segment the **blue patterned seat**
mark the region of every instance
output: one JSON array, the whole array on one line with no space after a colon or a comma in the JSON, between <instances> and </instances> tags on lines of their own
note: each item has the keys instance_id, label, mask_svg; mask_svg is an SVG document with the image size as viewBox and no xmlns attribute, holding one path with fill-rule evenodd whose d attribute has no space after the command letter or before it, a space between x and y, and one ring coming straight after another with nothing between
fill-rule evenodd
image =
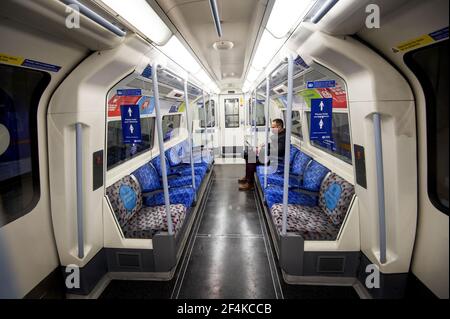
<instances>
[{"instance_id":1,"label":"blue patterned seat","mask_svg":"<svg viewBox=\"0 0 450 319\"><path fill-rule=\"evenodd\" d=\"M311 162L312 158L301 151L298 150L292 146L291 151L291 156L295 157L291 161L291 165L289 183L289 187L302 187L303 175L306 169L307 165ZM279 167L277 172L273 173L269 173L267 177L267 185L274 185L283 186L284 180L284 172L283 167ZM257 174L260 181L261 185L264 185L264 167L263 167L259 172L257 168ZM293 148L297 151L292 151Z\"/></svg>"},{"instance_id":2,"label":"blue patterned seat","mask_svg":"<svg viewBox=\"0 0 450 319\"><path fill-rule=\"evenodd\" d=\"M166 210L165 206L159 206L147 207L143 206L143 199L140 185L132 176L126 176L106 189L106 194L111 204L112 209L121 228L125 238L137 238L150 239L158 232L168 230ZM186 214L186 208L182 205L171 205L169 207L172 220L173 228L175 235L180 230L184 221Z\"/></svg>"},{"instance_id":3,"label":"blue patterned seat","mask_svg":"<svg viewBox=\"0 0 450 319\"><path fill-rule=\"evenodd\" d=\"M169 188L169 198L170 204L181 204L188 208L191 207L194 201L195 193L192 187L178 187L174 188ZM147 194L144 194L144 204L147 206L156 206L165 205L164 193L162 190L160 191Z\"/></svg>"},{"instance_id":4,"label":"blue patterned seat","mask_svg":"<svg viewBox=\"0 0 450 319\"><path fill-rule=\"evenodd\" d=\"M288 204L294 204L308 206L313 206L317 205L318 201L317 202L317 197L297 192L291 189L288 194ZM268 207L271 208L275 204L279 203L283 203L283 186L268 186L264 191L265 199Z\"/></svg>"},{"instance_id":5,"label":"blue patterned seat","mask_svg":"<svg viewBox=\"0 0 450 319\"><path fill-rule=\"evenodd\" d=\"M192 182L190 170L182 173L180 172L172 171L169 162L167 158L165 158L166 162L166 173L168 177L169 182L169 186L179 187L184 186L191 186ZM161 169L161 163L160 156L158 156L152 160L151 165L155 168L160 180L162 176ZM196 190L199 187L203 179L201 174L196 175Z\"/></svg>"},{"instance_id":6,"label":"blue patterned seat","mask_svg":"<svg viewBox=\"0 0 450 319\"><path fill-rule=\"evenodd\" d=\"M290 178L288 201L289 204L295 204L307 206L313 206L317 205L318 196L304 194L297 191L294 189L301 189L313 192L318 192L321 184L326 175L330 172L328 169L319 163L313 160L306 168L303 177L303 182L300 186L297 178ZM265 201L270 209L275 203L282 203L283 197L283 186L277 185L269 185L264 191ZM283 181L282 177L280 181L281 182Z\"/></svg>"},{"instance_id":7,"label":"blue patterned seat","mask_svg":"<svg viewBox=\"0 0 450 319\"><path fill-rule=\"evenodd\" d=\"M171 172L178 175L189 176L191 176L191 164L180 164L182 165L178 165L175 167L171 167ZM208 167L205 165L198 163L200 164L194 164L194 171L195 175L200 177L202 179L204 178L207 172Z\"/></svg>"},{"instance_id":8,"label":"blue patterned seat","mask_svg":"<svg viewBox=\"0 0 450 319\"><path fill-rule=\"evenodd\" d=\"M175 178L169 177L168 180L168 186L171 188L181 187L192 186L192 176L190 173L189 175L181 176ZM198 175L195 175L195 190L199 189L202 182L202 177Z\"/></svg>"},{"instance_id":9,"label":"blue patterned seat","mask_svg":"<svg viewBox=\"0 0 450 319\"><path fill-rule=\"evenodd\" d=\"M303 175L303 184L301 188L307 190L316 192L320 190L320 187L325 177L330 171L330 170L316 161L312 160L306 169Z\"/></svg>"},{"instance_id":10,"label":"blue patterned seat","mask_svg":"<svg viewBox=\"0 0 450 319\"><path fill-rule=\"evenodd\" d=\"M320 188L318 206L288 205L287 224L287 232L297 234L301 236L306 240L336 240L338 234L346 215L354 195L354 186L332 172L322 183ZM272 219L280 234L282 229L283 204L274 204L271 208Z\"/></svg>"},{"instance_id":11,"label":"blue patterned seat","mask_svg":"<svg viewBox=\"0 0 450 319\"><path fill-rule=\"evenodd\" d=\"M157 173L155 168L149 163L147 163L131 174L132 177L136 178L145 196L144 202L146 206L150 206L165 205L163 189L159 174ZM169 199L171 204L184 204L187 208L192 206L194 199L195 193L192 187L192 180L190 176L185 176L187 177L175 178L176 179L168 178L169 190ZM196 178L196 182L200 182L200 178Z\"/></svg>"},{"instance_id":12,"label":"blue patterned seat","mask_svg":"<svg viewBox=\"0 0 450 319\"><path fill-rule=\"evenodd\" d=\"M210 153L206 150L198 150L200 151L195 151L192 153L194 162L196 165L200 165L204 166L209 167L213 161L213 158ZM179 149L178 154L181 159L181 162L187 164L185 163L190 163L190 157L191 151L190 149L188 140L184 140L183 142L179 144Z\"/></svg>"}]
</instances>

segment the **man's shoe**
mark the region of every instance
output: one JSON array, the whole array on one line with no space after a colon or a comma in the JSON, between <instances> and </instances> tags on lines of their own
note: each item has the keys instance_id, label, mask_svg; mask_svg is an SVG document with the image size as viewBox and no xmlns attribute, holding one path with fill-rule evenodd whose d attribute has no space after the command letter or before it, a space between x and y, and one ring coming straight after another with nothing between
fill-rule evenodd
<instances>
[{"instance_id":1,"label":"man's shoe","mask_svg":"<svg viewBox=\"0 0 450 319\"><path fill-rule=\"evenodd\" d=\"M248 181L246 177L242 177L244 178L241 178L237 181L241 184L242 183L247 183Z\"/></svg>"},{"instance_id":2,"label":"man's shoe","mask_svg":"<svg viewBox=\"0 0 450 319\"><path fill-rule=\"evenodd\" d=\"M247 182L245 183L244 183L239 186L239 190L242 191L249 191L254 189L254 185Z\"/></svg>"}]
</instances>

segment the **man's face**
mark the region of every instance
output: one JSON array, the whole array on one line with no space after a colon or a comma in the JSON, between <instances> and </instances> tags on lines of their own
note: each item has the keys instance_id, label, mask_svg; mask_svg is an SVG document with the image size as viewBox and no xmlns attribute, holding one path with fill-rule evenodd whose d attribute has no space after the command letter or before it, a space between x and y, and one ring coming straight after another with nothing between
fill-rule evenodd
<instances>
[{"instance_id":1,"label":"man's face","mask_svg":"<svg viewBox=\"0 0 450 319\"><path fill-rule=\"evenodd\" d=\"M273 134L278 134L280 130L280 127L274 122L273 121L271 126Z\"/></svg>"}]
</instances>

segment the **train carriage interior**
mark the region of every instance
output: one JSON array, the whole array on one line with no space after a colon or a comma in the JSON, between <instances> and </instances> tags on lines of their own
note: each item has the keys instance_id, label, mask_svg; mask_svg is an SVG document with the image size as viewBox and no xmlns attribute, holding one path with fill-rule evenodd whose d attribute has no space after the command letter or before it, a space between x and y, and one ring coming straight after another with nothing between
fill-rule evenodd
<instances>
[{"instance_id":1,"label":"train carriage interior","mask_svg":"<svg viewBox=\"0 0 450 319\"><path fill-rule=\"evenodd\" d=\"M133 0L5 0L0 2L0 247L0 299L449 299L449 199L448 0Z\"/></svg>"}]
</instances>

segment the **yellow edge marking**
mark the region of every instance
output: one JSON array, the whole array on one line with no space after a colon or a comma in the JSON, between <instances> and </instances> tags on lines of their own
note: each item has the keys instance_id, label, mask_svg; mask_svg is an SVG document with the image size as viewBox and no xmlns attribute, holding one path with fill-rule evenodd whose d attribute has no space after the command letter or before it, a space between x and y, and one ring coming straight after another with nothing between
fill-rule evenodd
<instances>
[{"instance_id":1,"label":"yellow edge marking","mask_svg":"<svg viewBox=\"0 0 450 319\"><path fill-rule=\"evenodd\" d=\"M24 59L25 58L12 56L1 53L0 54L0 63L3 63L15 65L22 65L24 61Z\"/></svg>"},{"instance_id":2,"label":"yellow edge marking","mask_svg":"<svg viewBox=\"0 0 450 319\"><path fill-rule=\"evenodd\" d=\"M421 47L430 44L434 42L434 40L431 36L427 35L423 35L423 36L404 42L396 46L394 51L397 50L396 52L402 51L407 51Z\"/></svg>"}]
</instances>

